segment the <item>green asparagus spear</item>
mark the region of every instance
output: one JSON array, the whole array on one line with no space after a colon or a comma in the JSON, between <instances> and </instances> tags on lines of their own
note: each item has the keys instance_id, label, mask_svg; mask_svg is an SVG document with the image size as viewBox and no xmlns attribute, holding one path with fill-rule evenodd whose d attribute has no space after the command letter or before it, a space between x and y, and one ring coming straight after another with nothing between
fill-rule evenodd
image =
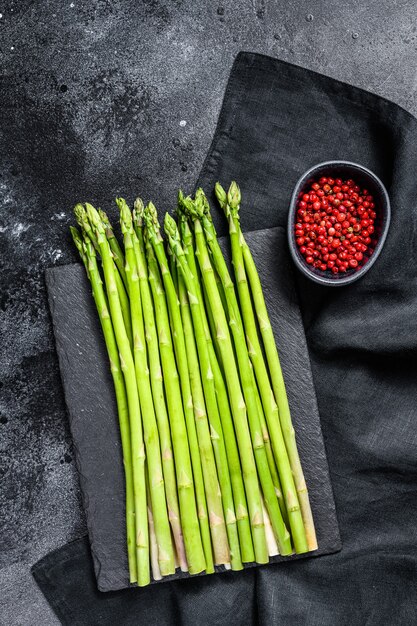
<instances>
[{"instance_id":1,"label":"green asparagus spear","mask_svg":"<svg viewBox=\"0 0 417 626\"><path fill-rule=\"evenodd\" d=\"M270 438L259 394L257 392L256 398L260 420L262 434L264 442L267 459L273 483L278 500L284 522L289 529L289 522L286 507L285 500L283 496L281 484L274 457L271 445Z\"/></svg>"},{"instance_id":2,"label":"green asparagus spear","mask_svg":"<svg viewBox=\"0 0 417 626\"><path fill-rule=\"evenodd\" d=\"M282 501L281 492L278 497L285 518L285 509L288 508L288 516L296 551L301 552L307 551L306 536L290 465L280 425L278 409L274 396L259 340L244 263L242 249L240 243L239 204L240 192L235 182L231 185L225 201L225 193L218 182L215 189L218 200L225 213L229 226L229 230L232 252L232 261L234 269L242 314L243 322L249 353L261 398L263 410L265 416L273 450L284 491L285 507ZM269 466L273 468L272 462Z\"/></svg>"},{"instance_id":3,"label":"green asparagus spear","mask_svg":"<svg viewBox=\"0 0 417 626\"><path fill-rule=\"evenodd\" d=\"M189 226L185 208L188 200L179 191L178 206L177 210L182 243L186 259L192 275L196 278L195 283L198 299L201 304L201 310L203 325L209 353L210 363L212 371L223 433L231 481L240 541L240 549L243 562L254 562L254 554L247 506L239 455L226 388L213 345L205 308L203 304L202 288L199 278L199 270L195 258L193 236ZM207 313L211 313L209 306Z\"/></svg>"},{"instance_id":4,"label":"green asparagus spear","mask_svg":"<svg viewBox=\"0 0 417 626\"><path fill-rule=\"evenodd\" d=\"M269 556L275 556L279 554L279 550L275 536L269 517L264 501L262 501L263 511L265 526L265 531L268 550Z\"/></svg>"},{"instance_id":5,"label":"green asparagus spear","mask_svg":"<svg viewBox=\"0 0 417 626\"><path fill-rule=\"evenodd\" d=\"M216 338L222 357L232 413L237 437L249 510L255 556L257 563L268 563L268 558L262 509L261 494L259 488L253 448L247 419L246 408L242 393L238 370L236 364L227 320L218 291L201 224L197 214L189 213L194 219L194 229L198 260L210 307L217 326Z\"/></svg>"},{"instance_id":6,"label":"green asparagus spear","mask_svg":"<svg viewBox=\"0 0 417 626\"><path fill-rule=\"evenodd\" d=\"M169 422L165 398L157 332L155 322L155 315L149 282L142 228L143 202L138 198L135 202L133 214L136 236L133 241L138 271L148 353L150 375L154 405L158 427L162 457L164 479L170 522L179 564L182 571L189 571L185 553L184 541L181 526L174 461Z\"/></svg>"},{"instance_id":7,"label":"green asparagus spear","mask_svg":"<svg viewBox=\"0 0 417 626\"><path fill-rule=\"evenodd\" d=\"M118 198L116 202L120 212L120 219L124 242L126 261L125 269L130 299L132 327L134 340L133 352L142 418L147 459L147 466L149 470L149 481L153 518L158 549L158 562L161 575L166 576L175 572L174 558L167 509L158 431L150 383L140 291L139 280L133 241L136 237L133 227L131 213L124 199Z\"/></svg>"},{"instance_id":8,"label":"green asparagus spear","mask_svg":"<svg viewBox=\"0 0 417 626\"><path fill-rule=\"evenodd\" d=\"M267 310L259 277L252 255L241 230L239 216L239 212L241 196L239 188L236 183L232 183L227 198L235 225L236 235L239 241L246 273L249 280L252 296L264 346L270 373L274 395L278 406L281 434L270 431L271 441L278 464L280 475L281 469L277 455L282 446L282 436L283 436L288 457L291 471L283 469L284 474L290 479L285 481L281 475L283 489L287 502L287 510L291 510L291 501L295 508L298 502L301 510L307 545L309 551L317 549L317 542L308 493L297 449L294 429L292 423L286 391L275 341ZM282 453L279 459L287 466L287 456ZM299 513L295 512L297 523L300 527ZM262 354L259 343L255 350ZM291 496L295 490L297 500ZM295 483L294 488L291 483L291 479Z\"/></svg>"},{"instance_id":9,"label":"green asparagus spear","mask_svg":"<svg viewBox=\"0 0 417 626\"><path fill-rule=\"evenodd\" d=\"M88 277L91 281L89 273L88 258L85 250L84 249L84 241L83 237L76 227L70 226L70 230L73 241L76 247L85 268ZM93 290L92 294L95 299L95 293ZM101 318L100 316L100 324L101 322Z\"/></svg>"},{"instance_id":10,"label":"green asparagus spear","mask_svg":"<svg viewBox=\"0 0 417 626\"><path fill-rule=\"evenodd\" d=\"M149 485L149 474L147 464L145 464L145 473L147 493L148 515L149 536L150 550L150 559L152 575L154 581L161 580L163 577L160 570L159 563L159 554L152 509L152 504Z\"/></svg>"},{"instance_id":11,"label":"green asparagus spear","mask_svg":"<svg viewBox=\"0 0 417 626\"><path fill-rule=\"evenodd\" d=\"M96 259L95 250L89 238L82 239L76 228L70 227L72 237L84 264L91 284L92 290L102 329L110 364L110 368L114 386L117 406L123 458L126 496L126 522L128 562L130 583L137 582L137 569L135 543L135 506L133 486L132 459L128 408L125 385L120 363L119 354L110 316L107 298L104 291Z\"/></svg>"},{"instance_id":12,"label":"green asparagus spear","mask_svg":"<svg viewBox=\"0 0 417 626\"><path fill-rule=\"evenodd\" d=\"M168 267L173 281L174 287L178 297L179 292L178 279L178 274L176 264L176 260L169 247L167 249Z\"/></svg>"},{"instance_id":13,"label":"green asparagus spear","mask_svg":"<svg viewBox=\"0 0 417 626\"><path fill-rule=\"evenodd\" d=\"M137 578L138 585L143 586L149 584L150 580L149 563L149 546L145 474L144 468L145 457L140 406L135 373L135 367L128 336L126 330L121 309L115 277L116 272L111 252L105 233L105 229L97 212L90 204L86 206L88 218L95 233L102 260L105 282L111 317L120 356L121 367L124 377L129 411L135 503L136 536Z\"/></svg>"},{"instance_id":14,"label":"green asparagus spear","mask_svg":"<svg viewBox=\"0 0 417 626\"><path fill-rule=\"evenodd\" d=\"M166 299L158 266L152 245L147 238L146 245L146 250L148 265L148 272L154 303L160 351L172 436L182 526L187 559L190 573L195 574L212 569L210 562L206 565L200 529L205 529L204 520L207 521L208 539L210 534L205 507L205 501L198 501L198 515L194 490L195 472L193 482L193 470L190 455L190 448L184 414L181 391L172 342ZM204 489L202 496L204 498Z\"/></svg>"},{"instance_id":15,"label":"green asparagus spear","mask_svg":"<svg viewBox=\"0 0 417 626\"><path fill-rule=\"evenodd\" d=\"M200 367L195 339L193 332L193 325L188 298L183 276L178 270L178 281L179 295L186 345L187 355L190 371L190 379L193 398L194 410L201 457L209 518L215 564L229 564L234 555L230 554L222 503L222 492L219 482L213 451L216 447L217 441L212 442L211 437L216 437L215 433L209 429L204 398L204 394L201 379ZM233 515L232 520L236 521Z\"/></svg>"},{"instance_id":16,"label":"green asparagus spear","mask_svg":"<svg viewBox=\"0 0 417 626\"><path fill-rule=\"evenodd\" d=\"M74 214L77 222L81 229L83 234L89 238L93 244L96 250L98 251L98 247L97 238L93 229L89 221L86 210L81 203L77 203L74 207Z\"/></svg>"},{"instance_id":17,"label":"green asparagus spear","mask_svg":"<svg viewBox=\"0 0 417 626\"><path fill-rule=\"evenodd\" d=\"M148 237L159 265L166 295L166 300L171 324L174 347L181 387L185 417L191 456L199 515L201 534L207 567L206 571L213 571L213 557L210 536L210 531L201 461L199 451L189 373L181 316L178 298L169 268L160 232L156 209L153 204L149 203L146 208L144 214Z\"/></svg>"},{"instance_id":18,"label":"green asparagus spear","mask_svg":"<svg viewBox=\"0 0 417 626\"><path fill-rule=\"evenodd\" d=\"M223 285L238 364L246 406L259 478L261 484L266 507L279 545L281 555L291 554L292 550L289 532L286 528L276 496L267 460L256 400L256 390L246 343L238 304L232 281L222 252L218 243L216 233L213 225L207 214L207 202L204 192L200 191L196 194L195 211L204 228L205 237L212 254L213 261Z\"/></svg>"},{"instance_id":19,"label":"green asparagus spear","mask_svg":"<svg viewBox=\"0 0 417 626\"><path fill-rule=\"evenodd\" d=\"M125 270L125 261L124 257L123 252L114 233L112 226L106 213L102 210L98 208L98 212L105 228L107 238L112 252L113 258L118 269L126 289L128 292L128 285Z\"/></svg>"},{"instance_id":20,"label":"green asparagus spear","mask_svg":"<svg viewBox=\"0 0 417 626\"><path fill-rule=\"evenodd\" d=\"M194 336L198 351L193 354L192 365L190 362L190 375L194 366L198 367L200 361L201 379L205 394L199 400L199 404L205 400L211 428L213 446L215 454L225 517L230 548L231 564L233 569L242 569L239 542L227 456L217 402L214 380L204 326L202 312L203 303L199 300L195 277L188 266L175 222L167 213L164 224L171 250L177 259L181 275L179 277L179 285L182 290L182 296L180 300L185 319L190 323L189 334L193 338L192 328L194 324ZM192 322L190 316L191 311Z\"/></svg>"},{"instance_id":21,"label":"green asparagus spear","mask_svg":"<svg viewBox=\"0 0 417 626\"><path fill-rule=\"evenodd\" d=\"M302 513L309 551L317 550L317 540L308 492L299 456L286 390L278 353L272 328L269 318L258 273L250 250L243 238L242 245L245 266L251 289L252 296L260 329L272 383L274 394L278 405L280 421L288 455L290 460L292 472Z\"/></svg>"},{"instance_id":22,"label":"green asparagus spear","mask_svg":"<svg viewBox=\"0 0 417 626\"><path fill-rule=\"evenodd\" d=\"M115 271L115 279L125 326L131 346L133 345L132 330L131 326L129 301L119 272ZM77 204L74 208L75 217L83 232L92 242L96 250L99 251L97 237L88 218L87 209L90 205L86 202L85 207L81 204Z\"/></svg>"}]
</instances>

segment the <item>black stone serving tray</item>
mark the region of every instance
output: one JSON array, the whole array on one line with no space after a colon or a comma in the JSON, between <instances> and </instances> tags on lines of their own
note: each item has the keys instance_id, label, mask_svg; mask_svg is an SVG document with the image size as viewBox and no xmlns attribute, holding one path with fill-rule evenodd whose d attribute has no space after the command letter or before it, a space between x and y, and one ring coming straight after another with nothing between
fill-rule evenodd
<instances>
[{"instance_id":1,"label":"black stone serving tray","mask_svg":"<svg viewBox=\"0 0 417 626\"><path fill-rule=\"evenodd\" d=\"M98 589L103 592L129 587L125 537L123 468L116 407L106 350L85 270L81 265L74 264L46 270L46 279L57 350L71 429ZM337 552L342 548L329 473L303 325L292 278L292 270L284 228L274 228L245 234L255 259L263 286L266 300L280 355L301 459L309 491L319 547L315 552L300 556L271 558L271 562L278 563L291 559L308 558ZM175 575L165 578L161 582L190 576L179 571ZM228 255L228 241L222 241L224 251ZM217 567L218 572L224 571L224 567Z\"/></svg>"}]
</instances>

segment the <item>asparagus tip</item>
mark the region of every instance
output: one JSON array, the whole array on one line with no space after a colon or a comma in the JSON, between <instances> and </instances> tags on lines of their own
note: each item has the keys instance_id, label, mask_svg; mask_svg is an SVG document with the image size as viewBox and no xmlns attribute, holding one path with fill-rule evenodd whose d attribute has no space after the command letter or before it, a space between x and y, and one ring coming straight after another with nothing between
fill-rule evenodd
<instances>
[{"instance_id":1,"label":"asparagus tip","mask_svg":"<svg viewBox=\"0 0 417 626\"><path fill-rule=\"evenodd\" d=\"M215 182L215 194L217 199L220 206L223 210L226 208L227 202L227 196L226 192L219 182Z\"/></svg>"},{"instance_id":2,"label":"asparagus tip","mask_svg":"<svg viewBox=\"0 0 417 626\"><path fill-rule=\"evenodd\" d=\"M153 203L151 201L146 205L143 216L145 223L146 228L146 232L148 239L153 238L157 241L162 241L162 236L160 232L160 223L159 225L157 210Z\"/></svg>"},{"instance_id":3,"label":"asparagus tip","mask_svg":"<svg viewBox=\"0 0 417 626\"><path fill-rule=\"evenodd\" d=\"M134 202L134 207L132 211L132 214L133 222L138 229L142 229L143 225L144 217L144 205L143 200L139 197L137 197Z\"/></svg>"},{"instance_id":4,"label":"asparagus tip","mask_svg":"<svg viewBox=\"0 0 417 626\"><path fill-rule=\"evenodd\" d=\"M93 244L89 237L84 237L83 241L82 242L83 250L87 257L89 258L94 257L96 256L96 252Z\"/></svg>"},{"instance_id":5,"label":"asparagus tip","mask_svg":"<svg viewBox=\"0 0 417 626\"><path fill-rule=\"evenodd\" d=\"M145 223L148 229L152 228L158 232L160 228L158 220L157 211L155 205L150 201L146 206L144 210L143 216L145 221Z\"/></svg>"},{"instance_id":6,"label":"asparagus tip","mask_svg":"<svg viewBox=\"0 0 417 626\"><path fill-rule=\"evenodd\" d=\"M177 204L176 213L180 222L186 220L188 218L186 206L187 203L184 194L180 188L178 191L178 199Z\"/></svg>"},{"instance_id":7,"label":"asparagus tip","mask_svg":"<svg viewBox=\"0 0 417 626\"><path fill-rule=\"evenodd\" d=\"M134 208L133 210L136 216L137 221L138 219L142 220L143 216L144 208L144 204L143 200L139 197L137 197L134 202Z\"/></svg>"},{"instance_id":8,"label":"asparagus tip","mask_svg":"<svg viewBox=\"0 0 417 626\"><path fill-rule=\"evenodd\" d=\"M241 194L240 189L238 185L235 181L232 181L229 188L227 195L227 201L231 209L238 212L241 200Z\"/></svg>"},{"instance_id":9,"label":"asparagus tip","mask_svg":"<svg viewBox=\"0 0 417 626\"><path fill-rule=\"evenodd\" d=\"M204 209L204 199L200 192L199 194L197 189L197 191L195 196L195 200L193 204L193 211L192 215L196 216L198 218L204 217L203 216L205 212Z\"/></svg>"},{"instance_id":10,"label":"asparagus tip","mask_svg":"<svg viewBox=\"0 0 417 626\"><path fill-rule=\"evenodd\" d=\"M86 202L85 203L85 208L88 220L93 227L98 230L104 230L102 222L100 216L98 212L90 203Z\"/></svg>"},{"instance_id":11,"label":"asparagus tip","mask_svg":"<svg viewBox=\"0 0 417 626\"><path fill-rule=\"evenodd\" d=\"M120 222L123 235L124 234L132 230L132 215L130 210L126 202L123 198L116 198L116 203L119 209L120 213Z\"/></svg>"},{"instance_id":12,"label":"asparagus tip","mask_svg":"<svg viewBox=\"0 0 417 626\"><path fill-rule=\"evenodd\" d=\"M179 239L179 235L177 225L173 217L167 212L165 215L164 222L164 229L168 237L172 238L173 239Z\"/></svg>"},{"instance_id":13,"label":"asparagus tip","mask_svg":"<svg viewBox=\"0 0 417 626\"><path fill-rule=\"evenodd\" d=\"M110 221L105 211L99 208L98 211L98 213L103 223L106 227L111 227Z\"/></svg>"},{"instance_id":14,"label":"asparagus tip","mask_svg":"<svg viewBox=\"0 0 417 626\"><path fill-rule=\"evenodd\" d=\"M91 242L88 237L83 237L80 233L76 227L70 226L70 230L74 243L85 266L87 267L88 261L88 255L89 257L88 251L86 247L86 240L91 244Z\"/></svg>"},{"instance_id":15,"label":"asparagus tip","mask_svg":"<svg viewBox=\"0 0 417 626\"><path fill-rule=\"evenodd\" d=\"M72 226L70 226L70 230L72 237L73 240L77 248L81 255L83 241L80 233L76 227Z\"/></svg>"},{"instance_id":16,"label":"asparagus tip","mask_svg":"<svg viewBox=\"0 0 417 626\"><path fill-rule=\"evenodd\" d=\"M81 203L77 203L74 207L73 212L74 210L75 217L79 225L82 226L87 216L86 217L86 212L84 207Z\"/></svg>"},{"instance_id":17,"label":"asparagus tip","mask_svg":"<svg viewBox=\"0 0 417 626\"><path fill-rule=\"evenodd\" d=\"M179 210L181 215L185 218L191 217L194 209L194 203L191 197L189 196L184 196L181 191L181 200L179 195Z\"/></svg>"},{"instance_id":18,"label":"asparagus tip","mask_svg":"<svg viewBox=\"0 0 417 626\"><path fill-rule=\"evenodd\" d=\"M71 225L69 228L72 236L74 240L81 240L81 237L79 232L77 228Z\"/></svg>"},{"instance_id":19,"label":"asparagus tip","mask_svg":"<svg viewBox=\"0 0 417 626\"><path fill-rule=\"evenodd\" d=\"M201 215L205 215L210 221L212 220L211 216L210 207L206 194L202 188L198 188L195 195L195 202L199 210Z\"/></svg>"}]
</instances>

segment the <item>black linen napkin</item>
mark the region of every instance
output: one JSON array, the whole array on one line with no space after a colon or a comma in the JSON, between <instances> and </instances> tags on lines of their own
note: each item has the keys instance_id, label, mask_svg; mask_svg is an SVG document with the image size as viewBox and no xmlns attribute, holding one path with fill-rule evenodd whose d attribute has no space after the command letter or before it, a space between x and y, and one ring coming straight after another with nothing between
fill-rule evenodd
<instances>
[{"instance_id":1,"label":"black linen napkin","mask_svg":"<svg viewBox=\"0 0 417 626\"><path fill-rule=\"evenodd\" d=\"M392 205L392 224L385 247L375 266L358 283L336 290L315 285L300 275L296 276L344 547L342 552L330 556L267 567L241 573L183 581L140 590L103 594L97 592L85 540L79 540L46 557L34 570L35 577L63 623L71 625L155 622L162 624L279 624L404 625L415 623L417 570L417 426L417 335L416 331L417 283L414 266L417 226L416 199L417 121L399 107L373 95L306 70L262 56L242 52L234 64L213 142L199 181L208 191L218 179L225 185L234 177L243 188L242 225L245 230L285 225L290 193L299 175L316 162L331 159L349 159L367 166L377 173L389 189ZM214 216L220 234L226 230L222 215Z\"/></svg>"}]
</instances>

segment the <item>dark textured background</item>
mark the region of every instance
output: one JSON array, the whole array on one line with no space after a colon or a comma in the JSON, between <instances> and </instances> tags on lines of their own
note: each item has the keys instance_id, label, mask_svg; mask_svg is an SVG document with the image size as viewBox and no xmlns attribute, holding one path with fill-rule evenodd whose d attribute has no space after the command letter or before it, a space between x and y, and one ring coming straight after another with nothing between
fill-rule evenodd
<instances>
[{"instance_id":1,"label":"dark textured background","mask_svg":"<svg viewBox=\"0 0 417 626\"><path fill-rule=\"evenodd\" d=\"M28 567L49 550L84 533L85 527L45 294L44 267L76 260L67 233L71 207L77 199L90 199L105 208L116 194L152 196L162 208L169 208L178 185L189 189L194 183L211 140L231 64L240 49L265 52L382 94L417 114L416 66L417 58L417 5L412 1L296 1L238 0L222 3L145 0L141 2L99 0L95 2L8 0L0 5L0 45L2 76L0 95L2 136L0 144L1 176L0 252L2 266L0 292L1 328L0 372L1 386L0 409L0 624L14 625L46 625L58 623L31 578Z\"/></svg>"}]
</instances>

